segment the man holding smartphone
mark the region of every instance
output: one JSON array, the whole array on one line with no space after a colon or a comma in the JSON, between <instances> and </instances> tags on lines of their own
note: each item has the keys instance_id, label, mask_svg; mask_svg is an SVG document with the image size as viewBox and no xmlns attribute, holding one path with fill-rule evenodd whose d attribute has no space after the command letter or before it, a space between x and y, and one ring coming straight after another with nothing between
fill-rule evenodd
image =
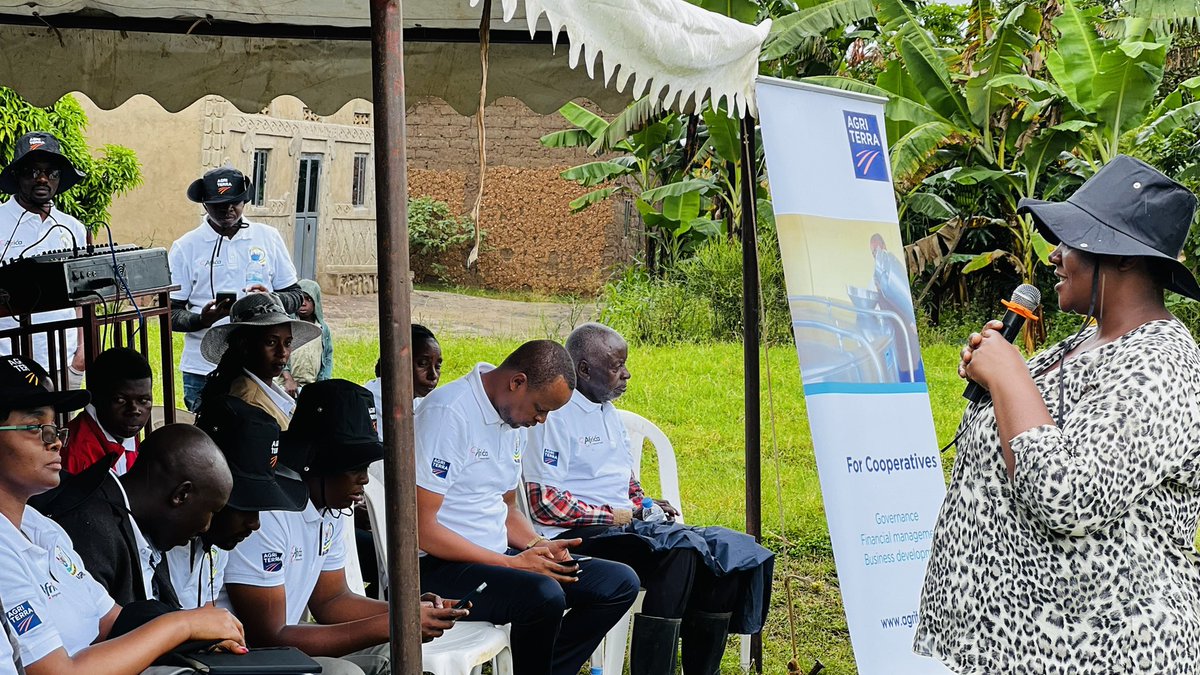
<instances>
[{"instance_id":1,"label":"man holding smartphone","mask_svg":"<svg viewBox=\"0 0 1200 675\"><path fill-rule=\"evenodd\" d=\"M172 330L185 333L180 365L183 377L185 404L193 413L199 409L199 395L207 375L217 366L202 357L200 346L205 333L214 324L228 321L230 308L235 300L249 293L276 292L288 313L295 313L304 298L289 250L278 231L269 225L244 220L243 211L254 187L243 173L227 165L207 172L188 187L187 194L189 200L203 204L206 214L201 224L174 242L169 252L169 264L173 283L181 288L171 293Z\"/></svg>"}]
</instances>

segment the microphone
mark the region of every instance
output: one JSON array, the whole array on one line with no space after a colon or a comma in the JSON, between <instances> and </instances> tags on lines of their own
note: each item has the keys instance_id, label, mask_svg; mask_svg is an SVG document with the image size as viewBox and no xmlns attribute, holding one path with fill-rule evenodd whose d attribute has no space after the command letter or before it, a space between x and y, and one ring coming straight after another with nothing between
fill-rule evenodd
<instances>
[{"instance_id":1,"label":"microphone","mask_svg":"<svg viewBox=\"0 0 1200 675\"><path fill-rule=\"evenodd\" d=\"M1019 333L1027 319L1037 321L1035 312L1041 301L1040 291L1034 286L1027 284L1021 284L1013 292L1010 300L1002 301L1003 306L1007 309L1002 319L1003 326L1000 333L1003 338L1012 343ZM974 403L978 403L988 398L989 394L983 386L975 382L970 382L964 390L963 397Z\"/></svg>"}]
</instances>

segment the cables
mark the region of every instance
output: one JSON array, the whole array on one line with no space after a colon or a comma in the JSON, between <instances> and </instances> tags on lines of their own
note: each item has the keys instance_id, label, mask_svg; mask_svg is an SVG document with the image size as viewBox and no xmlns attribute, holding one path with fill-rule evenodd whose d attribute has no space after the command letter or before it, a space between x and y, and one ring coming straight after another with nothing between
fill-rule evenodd
<instances>
[{"instance_id":1,"label":"cables","mask_svg":"<svg viewBox=\"0 0 1200 675\"><path fill-rule=\"evenodd\" d=\"M112 262L112 268L114 277L119 283L118 291L123 288L126 296L129 300L138 318L138 324L132 335L136 335L137 331L141 328L144 318L131 292L125 275L120 272L116 257L111 228L107 222L102 222L107 232L108 243Z\"/></svg>"}]
</instances>

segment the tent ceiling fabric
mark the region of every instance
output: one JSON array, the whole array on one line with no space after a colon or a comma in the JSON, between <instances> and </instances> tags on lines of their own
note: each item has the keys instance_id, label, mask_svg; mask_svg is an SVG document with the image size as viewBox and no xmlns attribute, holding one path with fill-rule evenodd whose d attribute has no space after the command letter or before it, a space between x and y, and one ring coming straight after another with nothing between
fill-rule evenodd
<instances>
[{"instance_id":1,"label":"tent ceiling fabric","mask_svg":"<svg viewBox=\"0 0 1200 675\"><path fill-rule=\"evenodd\" d=\"M103 108L112 109L138 93L149 95L168 111L179 111L208 94L221 95L243 111L256 113L281 94L295 95L318 115L332 114L353 98L372 98L370 42L355 40L312 40L140 33L77 29L50 30L28 26L1 25L0 30L0 84L11 87L34 104L49 105L68 92L81 91ZM553 53L547 44L492 44L487 102L508 96L516 97L539 114L550 114L570 99L587 98L611 113L621 110L631 98L589 78L583 70L568 68L566 48ZM478 107L480 79L478 44L417 42L405 44L406 98L432 96L442 99L462 115L472 115ZM39 64L54 63L52 68L34 67L33 54Z\"/></svg>"},{"instance_id":2,"label":"tent ceiling fabric","mask_svg":"<svg viewBox=\"0 0 1200 675\"><path fill-rule=\"evenodd\" d=\"M368 0L0 0L0 81L36 104L47 105L70 91L82 91L103 108L113 108L139 92L155 98L166 110L178 111L208 94L219 94L244 111L259 111L278 95L295 95L317 114L331 114L353 98L372 98ZM611 113L622 109L633 97L646 93L682 108L694 97L732 100L731 114L754 110L753 89L759 51L770 25L749 26L678 0L502 0L494 3L487 102L512 96L545 115L570 100L585 97ZM451 31L475 31L479 21L479 0L403 0L404 26L425 30L422 41L405 41L406 97L440 97L461 114L473 114L478 106L480 72L478 43L438 40ZM248 35L228 27L300 27L299 32L335 29L340 37L321 39ZM522 31L550 30L554 41L565 31L569 46L524 40ZM54 68L33 67L31 57Z\"/></svg>"}]
</instances>

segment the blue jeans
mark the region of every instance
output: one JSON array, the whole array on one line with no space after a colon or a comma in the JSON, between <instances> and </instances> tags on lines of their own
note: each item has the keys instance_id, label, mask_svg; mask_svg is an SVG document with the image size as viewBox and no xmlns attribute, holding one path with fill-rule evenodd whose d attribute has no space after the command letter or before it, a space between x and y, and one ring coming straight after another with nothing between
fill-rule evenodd
<instances>
[{"instance_id":1,"label":"blue jeans","mask_svg":"<svg viewBox=\"0 0 1200 675\"><path fill-rule=\"evenodd\" d=\"M184 395L184 401L186 409L193 413L197 413L199 408L200 400L200 393L204 386L207 379L206 375L191 373L185 371L182 372Z\"/></svg>"}]
</instances>

